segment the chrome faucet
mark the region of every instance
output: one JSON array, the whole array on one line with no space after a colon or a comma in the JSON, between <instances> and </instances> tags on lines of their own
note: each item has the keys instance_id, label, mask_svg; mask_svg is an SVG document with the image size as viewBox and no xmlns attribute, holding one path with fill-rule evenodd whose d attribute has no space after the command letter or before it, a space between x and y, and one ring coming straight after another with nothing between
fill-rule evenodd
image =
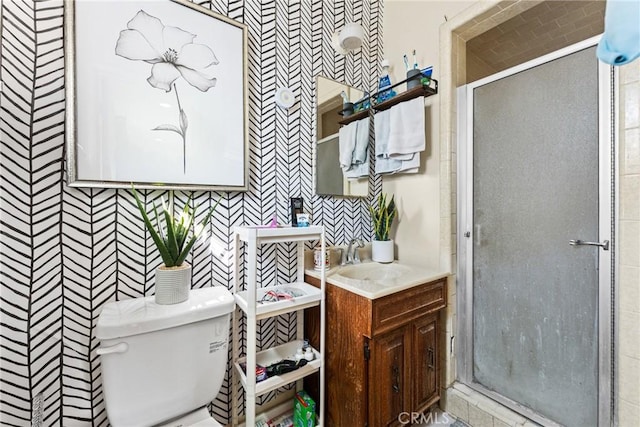
<instances>
[{"instance_id":1,"label":"chrome faucet","mask_svg":"<svg viewBox=\"0 0 640 427\"><path fill-rule=\"evenodd\" d=\"M360 259L358 249L364 247L364 242L359 238L353 237L348 245L346 252L343 252L341 263L342 265L351 264L356 264L360 263ZM354 246L355 243L358 246Z\"/></svg>"}]
</instances>

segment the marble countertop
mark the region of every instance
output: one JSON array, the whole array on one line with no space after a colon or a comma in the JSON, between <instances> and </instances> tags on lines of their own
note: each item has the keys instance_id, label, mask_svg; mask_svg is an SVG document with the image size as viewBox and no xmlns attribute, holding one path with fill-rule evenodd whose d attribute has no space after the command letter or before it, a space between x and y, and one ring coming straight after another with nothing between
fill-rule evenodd
<instances>
[{"instance_id":1,"label":"marble countertop","mask_svg":"<svg viewBox=\"0 0 640 427\"><path fill-rule=\"evenodd\" d=\"M357 279L345 277L340 274L341 270L348 268L353 271L354 265L340 266L333 267L326 271L326 282L369 299L374 299L389 295L425 283L437 280L449 276L448 272L425 269L421 267L398 263L396 260L393 264L380 264L381 267L392 265L399 266L401 271L398 277L382 277L375 279ZM320 272L311 268L307 268L304 273L320 280ZM355 266L369 264L376 264L369 260Z\"/></svg>"}]
</instances>

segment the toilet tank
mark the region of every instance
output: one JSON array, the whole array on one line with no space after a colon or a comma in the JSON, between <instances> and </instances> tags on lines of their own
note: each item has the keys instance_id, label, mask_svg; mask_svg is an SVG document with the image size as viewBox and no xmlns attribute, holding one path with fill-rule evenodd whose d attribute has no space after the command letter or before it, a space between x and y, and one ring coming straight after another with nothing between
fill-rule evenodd
<instances>
[{"instance_id":1,"label":"toilet tank","mask_svg":"<svg viewBox=\"0 0 640 427\"><path fill-rule=\"evenodd\" d=\"M115 427L134 427L150 426L183 415L206 405L214 399L218 393L227 370L230 315L234 308L234 298L226 288L220 286L190 291L190 298L182 303L171 305L159 305L154 302L154 296L109 303L103 307L96 328L96 337L102 342L98 351L101 362L103 393L110 424Z\"/></svg>"}]
</instances>

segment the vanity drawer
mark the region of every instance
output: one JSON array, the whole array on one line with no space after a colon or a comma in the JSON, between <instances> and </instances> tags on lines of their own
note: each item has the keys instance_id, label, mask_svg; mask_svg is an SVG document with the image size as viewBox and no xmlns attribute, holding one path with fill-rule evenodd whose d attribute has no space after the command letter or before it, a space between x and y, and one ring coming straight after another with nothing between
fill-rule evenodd
<instances>
[{"instance_id":1,"label":"vanity drawer","mask_svg":"<svg viewBox=\"0 0 640 427\"><path fill-rule=\"evenodd\" d=\"M373 323L372 327L374 335L394 328L409 322L421 316L441 309L445 307L447 298L446 283L446 279L439 280L416 286L394 294L374 300L372 309L373 313Z\"/></svg>"}]
</instances>

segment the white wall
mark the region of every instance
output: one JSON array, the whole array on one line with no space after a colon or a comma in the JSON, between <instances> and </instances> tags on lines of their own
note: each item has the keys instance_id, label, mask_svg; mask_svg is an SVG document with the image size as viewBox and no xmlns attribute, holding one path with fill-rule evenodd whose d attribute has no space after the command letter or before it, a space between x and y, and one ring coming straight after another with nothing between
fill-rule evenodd
<instances>
[{"instance_id":1,"label":"white wall","mask_svg":"<svg viewBox=\"0 0 640 427\"><path fill-rule=\"evenodd\" d=\"M399 220L393 237L396 242L396 255L400 261L436 269L440 268L440 189L439 114L439 94L425 99L426 116L427 148L422 155L419 174L404 174L383 177L383 191L395 195L399 210ZM445 14L449 19L475 2L469 1L408 1L386 0L384 4L383 35L384 57L390 61L392 81L396 82L406 78L403 55L407 53L411 65L412 59L412 50L416 49L417 61L421 69L433 64L433 77L437 80L441 79L439 71L439 27L445 20Z\"/></svg>"}]
</instances>

